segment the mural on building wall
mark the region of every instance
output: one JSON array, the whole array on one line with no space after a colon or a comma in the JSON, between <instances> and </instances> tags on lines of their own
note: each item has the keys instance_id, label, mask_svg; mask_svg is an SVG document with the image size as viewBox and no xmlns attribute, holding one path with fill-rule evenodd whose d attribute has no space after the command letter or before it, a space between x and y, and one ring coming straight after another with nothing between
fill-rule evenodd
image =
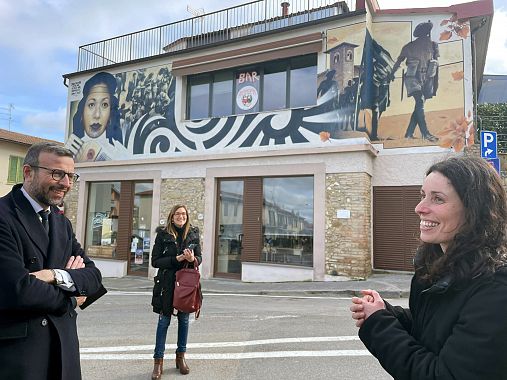
<instances>
[{"instance_id":1,"label":"mural on building wall","mask_svg":"<svg viewBox=\"0 0 507 380\"><path fill-rule=\"evenodd\" d=\"M287 110L220 117L202 120L176 121L174 112L175 96L175 80L168 65L116 74L100 72L85 81L71 83L70 134L66 144L73 151L77 162L126 159L194 153L234 152L254 149L296 145L319 146L331 142L326 131L335 129L338 124L334 110L335 100L324 87L320 88L321 95L314 106ZM252 84L245 80L246 85L239 88L235 101L237 108L254 109L257 103Z\"/></svg>"},{"instance_id":2,"label":"mural on building wall","mask_svg":"<svg viewBox=\"0 0 507 380\"><path fill-rule=\"evenodd\" d=\"M327 70L318 75L318 103L325 102L330 118L336 121L330 130L320 133L322 137L330 140L359 137L367 137L367 133L358 130L357 123L359 92L359 82L361 70L361 59L365 35L365 22L328 31L327 40ZM330 97L333 101L327 101Z\"/></svg>"},{"instance_id":3,"label":"mural on building wall","mask_svg":"<svg viewBox=\"0 0 507 380\"><path fill-rule=\"evenodd\" d=\"M92 76L81 85L81 82L73 82L71 86L71 113L69 122L71 134L66 144L75 153L77 161L101 161L115 159L126 159L131 158L137 141L143 139L135 134L143 128L148 120L156 120L155 125L161 124L174 126L174 97L175 81L168 66L161 66L153 68L138 69L134 71L118 73L114 75L106 72L100 72Z\"/></svg>"},{"instance_id":4,"label":"mural on building wall","mask_svg":"<svg viewBox=\"0 0 507 380\"><path fill-rule=\"evenodd\" d=\"M327 30L326 70L318 75L317 82L316 105L295 109L258 113L258 83L245 80L237 84L236 115L199 120L175 120L175 94L176 82L169 65L159 66L112 74L100 72L84 80L70 82L70 135L66 144L75 152L77 162L128 159L198 153L219 153L287 147L322 146L328 144L340 144L340 140L366 137L387 147L434 145L461 150L465 144L473 142L473 127L470 101L465 98L465 88L470 88L471 70L465 70L465 51L469 44L469 22L460 22L454 17L428 20L420 18L408 20L373 23L369 29L362 23Z\"/></svg>"},{"instance_id":5,"label":"mural on building wall","mask_svg":"<svg viewBox=\"0 0 507 380\"><path fill-rule=\"evenodd\" d=\"M355 102L353 114L346 118L342 100L337 101L341 123L338 129L345 132L352 126L348 137L365 133L372 142L382 142L385 148L436 144L459 151L467 144L473 144L473 127L471 109L465 96L466 82L471 80L464 69L466 40L469 36L469 22L459 22L454 16L434 20L422 19L373 23L369 31L360 24L329 30L327 36L329 60L328 70L321 74L326 77L322 83L335 81L330 90L337 93L336 99L343 98ZM359 29L365 30L364 43L358 42ZM350 87L354 88L354 99L350 94ZM329 131L331 138L334 131Z\"/></svg>"}]
</instances>

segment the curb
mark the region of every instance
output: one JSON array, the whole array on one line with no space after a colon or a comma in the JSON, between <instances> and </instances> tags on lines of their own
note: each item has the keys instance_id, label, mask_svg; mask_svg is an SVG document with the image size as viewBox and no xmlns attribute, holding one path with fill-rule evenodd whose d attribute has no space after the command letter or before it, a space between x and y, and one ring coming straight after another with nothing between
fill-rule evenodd
<instances>
[{"instance_id":1,"label":"curb","mask_svg":"<svg viewBox=\"0 0 507 380\"><path fill-rule=\"evenodd\" d=\"M336 297L344 297L351 298L355 296L361 297L362 295L360 290L345 289L343 290L297 290L281 291L275 290L271 291L265 290L249 290L243 291L208 289L202 288L203 293L219 295L224 294L253 295L268 296L283 296L290 297L313 296ZM383 298L388 299L409 298L409 291L395 290L379 290L379 291ZM117 287L107 287L108 291L115 292L140 292L151 292L153 287L118 288Z\"/></svg>"},{"instance_id":2,"label":"curb","mask_svg":"<svg viewBox=\"0 0 507 380\"><path fill-rule=\"evenodd\" d=\"M353 296L361 297L362 295L361 290L314 290L292 291L265 291L261 290L257 291L240 291L212 290L202 289L204 293L213 294L228 294L233 293L237 294L254 295L288 296L313 296L342 297L355 297ZM383 298L389 299L408 298L410 291L392 290L383 291L379 290L379 292Z\"/></svg>"}]
</instances>

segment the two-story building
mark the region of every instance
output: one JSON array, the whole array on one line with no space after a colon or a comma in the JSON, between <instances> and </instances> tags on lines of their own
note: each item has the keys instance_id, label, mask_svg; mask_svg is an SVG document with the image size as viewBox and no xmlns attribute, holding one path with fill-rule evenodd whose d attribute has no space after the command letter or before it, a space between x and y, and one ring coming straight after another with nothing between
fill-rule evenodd
<instances>
[{"instance_id":1,"label":"two-story building","mask_svg":"<svg viewBox=\"0 0 507 380\"><path fill-rule=\"evenodd\" d=\"M3 196L12 190L12 186L23 181L23 162L26 154L31 145L37 143L47 141L56 142L54 141L19 133L4 129L0 129L0 196Z\"/></svg>"},{"instance_id":2,"label":"two-story building","mask_svg":"<svg viewBox=\"0 0 507 380\"><path fill-rule=\"evenodd\" d=\"M164 225L172 205L188 204L192 223L201 229L203 253L202 276L235 278L245 281L292 281L333 279L339 276L365 278L375 269L410 271L420 223L414 212L425 170L434 161L473 145L477 84L481 83L493 13L493 0L483 0L440 8L380 10L375 1L292 0L288 2L261 0L79 47L78 71L63 76L68 86L67 144L75 153L80 180L66 200L79 239L106 276L154 275L149 259L157 225Z\"/></svg>"}]
</instances>

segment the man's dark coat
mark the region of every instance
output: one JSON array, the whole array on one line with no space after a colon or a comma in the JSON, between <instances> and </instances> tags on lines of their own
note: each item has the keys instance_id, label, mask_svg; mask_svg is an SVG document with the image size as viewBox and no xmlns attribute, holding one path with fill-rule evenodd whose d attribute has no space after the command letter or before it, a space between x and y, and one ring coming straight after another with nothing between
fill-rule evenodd
<instances>
[{"instance_id":1,"label":"man's dark coat","mask_svg":"<svg viewBox=\"0 0 507 380\"><path fill-rule=\"evenodd\" d=\"M75 301L72 296L88 296L98 291L101 285L101 274L94 264L85 254L75 237L70 221L53 208L49 217L50 237L46 233L38 216L29 202L20 190L21 185L15 185L10 193L0 199L0 379L33 380L47 380L57 378L68 380L81 380L78 337L77 335ZM73 294L39 280L29 273L44 269L63 269L70 256L82 255L86 267L81 269L67 270L74 282L76 290ZM49 369L57 372L48 374Z\"/></svg>"}]
</instances>

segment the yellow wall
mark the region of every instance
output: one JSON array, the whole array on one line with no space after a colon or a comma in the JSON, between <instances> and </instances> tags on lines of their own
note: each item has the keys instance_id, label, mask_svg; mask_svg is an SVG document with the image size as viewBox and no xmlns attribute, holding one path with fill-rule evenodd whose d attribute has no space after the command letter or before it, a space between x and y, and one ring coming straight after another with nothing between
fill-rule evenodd
<instances>
[{"instance_id":1,"label":"yellow wall","mask_svg":"<svg viewBox=\"0 0 507 380\"><path fill-rule=\"evenodd\" d=\"M7 183L8 176L9 162L9 156L15 156L24 157L30 145L25 145L9 142L4 141L0 141L0 196L7 194L11 190L13 183Z\"/></svg>"}]
</instances>

